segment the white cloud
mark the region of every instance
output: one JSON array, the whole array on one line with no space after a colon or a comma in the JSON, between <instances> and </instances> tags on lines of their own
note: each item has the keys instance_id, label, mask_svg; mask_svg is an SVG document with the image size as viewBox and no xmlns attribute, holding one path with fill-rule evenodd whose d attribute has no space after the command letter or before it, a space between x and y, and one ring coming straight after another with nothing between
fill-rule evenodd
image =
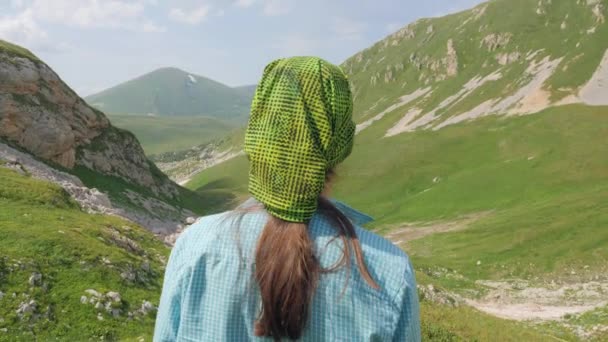
<instances>
[{"instance_id":1,"label":"white cloud","mask_svg":"<svg viewBox=\"0 0 608 342\"><path fill-rule=\"evenodd\" d=\"M334 19L331 27L332 31L337 35L339 39L346 40L357 40L361 39L363 34L367 28L367 26L365 23L359 22L346 18L339 17Z\"/></svg>"},{"instance_id":2,"label":"white cloud","mask_svg":"<svg viewBox=\"0 0 608 342\"><path fill-rule=\"evenodd\" d=\"M51 1L41 0L35 0L30 8L40 20L62 24L69 26L83 28L131 28L140 23L138 22L143 16L144 4L140 2L130 2L114 0L99 1L95 0L55 0Z\"/></svg>"},{"instance_id":3,"label":"white cloud","mask_svg":"<svg viewBox=\"0 0 608 342\"><path fill-rule=\"evenodd\" d=\"M12 7L23 9L22 12L12 17L14 19L30 16L31 21L38 24L43 22L81 28L102 28L125 29L146 32L161 32L165 29L158 26L145 17L144 9L147 4L154 4L152 0L37 0L11 0Z\"/></svg>"},{"instance_id":4,"label":"white cloud","mask_svg":"<svg viewBox=\"0 0 608 342\"><path fill-rule=\"evenodd\" d=\"M265 0L263 10L264 15L271 16L278 16L286 14L291 11L292 4L292 0Z\"/></svg>"},{"instance_id":5,"label":"white cloud","mask_svg":"<svg viewBox=\"0 0 608 342\"><path fill-rule=\"evenodd\" d=\"M27 10L13 17L0 17L0 38L22 45L32 47L41 45L47 43L48 37L47 33L41 28L38 25L34 19L31 11Z\"/></svg>"},{"instance_id":6,"label":"white cloud","mask_svg":"<svg viewBox=\"0 0 608 342\"><path fill-rule=\"evenodd\" d=\"M255 0L238 0L234 3L236 7L247 8L252 6L254 4Z\"/></svg>"},{"instance_id":7,"label":"white cloud","mask_svg":"<svg viewBox=\"0 0 608 342\"><path fill-rule=\"evenodd\" d=\"M200 23L205 20L210 13L212 7L208 5L203 5L193 10L187 11L180 8L172 8L169 13L169 18L174 21L182 23L191 25L195 25Z\"/></svg>"}]
</instances>

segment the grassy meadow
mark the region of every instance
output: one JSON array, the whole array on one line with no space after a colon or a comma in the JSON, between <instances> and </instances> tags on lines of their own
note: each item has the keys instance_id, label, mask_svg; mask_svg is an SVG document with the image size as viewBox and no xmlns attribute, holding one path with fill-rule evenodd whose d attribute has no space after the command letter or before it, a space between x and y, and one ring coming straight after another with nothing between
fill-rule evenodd
<instances>
[{"instance_id":1,"label":"grassy meadow","mask_svg":"<svg viewBox=\"0 0 608 342\"><path fill-rule=\"evenodd\" d=\"M221 138L229 132L237 127L235 123L214 118L206 117L171 117L151 116L133 115L109 115L108 117L114 126L128 130L135 134L147 155L155 155L167 152L186 150L192 147L206 144Z\"/></svg>"},{"instance_id":2,"label":"grassy meadow","mask_svg":"<svg viewBox=\"0 0 608 342\"><path fill-rule=\"evenodd\" d=\"M128 340L151 339L154 325L154 314L137 315L132 319L127 319L127 312L136 312L146 300L158 306L165 264L170 251L155 236L144 229L129 222L113 217L83 213L63 189L4 168L0 168L0 225L2 232L0 243L0 304L0 329L7 329L0 333L0 341L41 341ZM114 303L114 307L122 310L122 315L116 318L90 304L81 304L81 298L89 288L102 293L113 291L120 293L122 299L120 303ZM36 310L21 316L16 312L20 304L35 300ZM128 270L136 273L135 281L127 281L120 274ZM42 274L38 284L32 285L31 276L35 273ZM120 243L120 239L129 239L134 243L129 246Z\"/></svg>"}]
</instances>

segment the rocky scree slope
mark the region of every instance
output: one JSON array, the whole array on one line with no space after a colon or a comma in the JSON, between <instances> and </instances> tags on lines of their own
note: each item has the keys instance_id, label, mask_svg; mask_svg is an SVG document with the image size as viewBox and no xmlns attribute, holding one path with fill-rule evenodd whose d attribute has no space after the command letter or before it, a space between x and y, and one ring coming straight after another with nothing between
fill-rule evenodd
<instances>
[{"instance_id":1,"label":"rocky scree slope","mask_svg":"<svg viewBox=\"0 0 608 342\"><path fill-rule=\"evenodd\" d=\"M88 180L117 179L138 189L146 189L151 196L163 202L179 201L180 188L157 169L155 165L147 159L137 139L129 132L113 127L103 113L90 107L73 91L43 62L26 50L6 42L0 40L0 143L3 141L30 154L52 166L77 175L86 174ZM124 189L122 196L126 206L133 210L138 210L146 215L155 216L154 211L146 208L146 196L138 196L137 191L130 194ZM153 227L159 232L172 232L180 221L193 214L168 203L167 207L175 207L173 217L167 218L165 227Z\"/></svg>"},{"instance_id":2,"label":"rocky scree slope","mask_svg":"<svg viewBox=\"0 0 608 342\"><path fill-rule=\"evenodd\" d=\"M492 115L509 116L533 114L548 108L576 103L595 106L608 105L608 0L586 0L564 1L540 0L493 0L466 11L439 18L421 19L399 30L346 60L341 66L349 76L354 98L354 114L359 135L375 125L383 133L366 133L375 139L392 137L403 133L427 130L436 130ZM238 142L222 150L241 151ZM205 167L196 167L195 163L188 168L204 174ZM196 179L191 173L186 179Z\"/></svg>"},{"instance_id":3,"label":"rocky scree slope","mask_svg":"<svg viewBox=\"0 0 608 342\"><path fill-rule=\"evenodd\" d=\"M469 10L441 18L421 19L401 29L345 61L342 66L349 76L352 84L355 101L355 115L360 124L359 132L382 119L393 122L385 131L385 137L422 129L437 129L489 115L518 115L535 113L552 106L576 103L608 105L608 26L606 22L608 1L598 0L554 1L550 0L493 0Z\"/></svg>"}]
</instances>

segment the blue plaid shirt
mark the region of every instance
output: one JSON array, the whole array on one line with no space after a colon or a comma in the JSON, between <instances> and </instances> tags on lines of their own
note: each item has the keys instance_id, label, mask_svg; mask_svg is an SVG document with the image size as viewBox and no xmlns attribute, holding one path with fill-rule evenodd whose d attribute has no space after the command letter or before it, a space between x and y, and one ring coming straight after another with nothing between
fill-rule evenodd
<instances>
[{"instance_id":1,"label":"blue plaid shirt","mask_svg":"<svg viewBox=\"0 0 608 342\"><path fill-rule=\"evenodd\" d=\"M254 255L257 240L267 220L266 213L258 211L241 215L229 212L202 218L183 233L178 240L172 252L166 271L163 290L156 322L154 341L241 341L270 340L253 336L254 324L260 308L260 300L253 277ZM354 262L350 273L345 267L334 273L322 274L313 299L310 317L301 341L420 341L419 305L413 268L407 256L402 250L383 238L359 227L372 219L340 202L334 202L339 209L355 223L357 232L370 273L380 286L380 291L369 287L360 274ZM341 257L342 243L340 239L333 239L335 231L324 217L316 214L309 223L309 232L314 242L319 261L323 267L332 266Z\"/></svg>"}]
</instances>

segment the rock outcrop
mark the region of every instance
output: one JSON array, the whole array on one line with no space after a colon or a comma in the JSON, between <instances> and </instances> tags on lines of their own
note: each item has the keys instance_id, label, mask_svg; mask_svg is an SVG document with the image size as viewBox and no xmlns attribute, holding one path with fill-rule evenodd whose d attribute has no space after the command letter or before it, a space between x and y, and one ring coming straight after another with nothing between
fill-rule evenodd
<instances>
[{"instance_id":1,"label":"rock outcrop","mask_svg":"<svg viewBox=\"0 0 608 342\"><path fill-rule=\"evenodd\" d=\"M2 48L0 43L0 137L41 159L68 169L72 169L77 166L83 166L99 173L120 178L151 190L156 194L171 198L177 196L178 188L149 162L136 138L130 133L113 127L104 114L90 107L53 72L45 63L28 55L22 55Z\"/></svg>"},{"instance_id":2,"label":"rock outcrop","mask_svg":"<svg viewBox=\"0 0 608 342\"><path fill-rule=\"evenodd\" d=\"M144 197L133 192L128 192L127 195L140 210L134 210L133 206L129 207L124 207L117 203L113 203L107 195L94 188L86 187L78 177L55 169L37 160L29 154L18 151L0 142L0 161L4 162L3 167L9 168L26 175L56 184L66 190L73 199L77 201L82 209L87 212L118 216L137 223L151 231L162 235L171 234L182 227L182 223L195 214L188 210L173 207L157 199Z\"/></svg>"}]
</instances>

